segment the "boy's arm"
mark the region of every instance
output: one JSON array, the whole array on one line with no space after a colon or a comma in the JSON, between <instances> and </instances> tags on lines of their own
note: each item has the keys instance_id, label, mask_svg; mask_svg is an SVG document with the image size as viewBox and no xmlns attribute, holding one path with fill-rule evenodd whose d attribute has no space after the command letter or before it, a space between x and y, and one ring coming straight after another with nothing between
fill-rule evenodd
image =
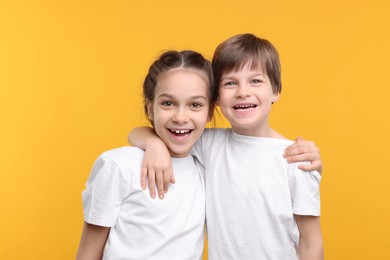
<instances>
[{"instance_id":1,"label":"boy's arm","mask_svg":"<svg viewBox=\"0 0 390 260\"><path fill-rule=\"evenodd\" d=\"M299 250L300 260L323 260L324 258L323 248L322 235L320 225L320 217L314 216L308 216L294 215L300 233Z\"/></svg>"},{"instance_id":2,"label":"boy's arm","mask_svg":"<svg viewBox=\"0 0 390 260\"><path fill-rule=\"evenodd\" d=\"M85 222L84 223L82 234L76 258L76 260L85 260L102 259L104 249L106 242L110 229L109 227L106 227L89 224Z\"/></svg>"},{"instance_id":3,"label":"boy's arm","mask_svg":"<svg viewBox=\"0 0 390 260\"><path fill-rule=\"evenodd\" d=\"M166 146L150 127L137 127L131 131L128 137L128 142L133 145L145 150L144 158L142 163L141 176L141 186L144 190L146 187L146 176L148 179L148 184L150 195L154 199L156 195L156 182L159 199L163 199L165 194L168 190L169 183L175 183L171 162L170 154Z\"/></svg>"},{"instance_id":4,"label":"boy's arm","mask_svg":"<svg viewBox=\"0 0 390 260\"><path fill-rule=\"evenodd\" d=\"M312 164L305 165L303 164L298 166L300 170L309 171L318 171L321 175L322 169L322 164L320 154L320 150L313 141L307 141L300 137L295 138L295 143L286 148L284 156L289 163L306 161L310 161Z\"/></svg>"}]
</instances>

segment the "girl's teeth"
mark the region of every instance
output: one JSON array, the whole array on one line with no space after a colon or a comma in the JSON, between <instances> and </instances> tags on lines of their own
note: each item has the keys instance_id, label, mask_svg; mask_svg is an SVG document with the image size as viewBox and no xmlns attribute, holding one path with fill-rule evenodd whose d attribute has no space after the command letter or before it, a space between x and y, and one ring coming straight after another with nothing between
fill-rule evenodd
<instances>
[{"instance_id":1,"label":"girl's teeth","mask_svg":"<svg viewBox=\"0 0 390 260\"><path fill-rule=\"evenodd\" d=\"M189 130L172 130L170 131L177 134L181 134L188 133L191 131Z\"/></svg>"}]
</instances>

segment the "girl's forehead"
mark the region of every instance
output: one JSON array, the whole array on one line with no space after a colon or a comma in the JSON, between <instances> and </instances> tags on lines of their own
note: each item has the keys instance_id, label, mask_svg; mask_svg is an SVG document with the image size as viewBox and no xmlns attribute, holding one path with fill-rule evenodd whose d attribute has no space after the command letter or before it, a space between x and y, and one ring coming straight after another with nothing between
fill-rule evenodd
<instances>
[{"instance_id":1,"label":"girl's forehead","mask_svg":"<svg viewBox=\"0 0 390 260\"><path fill-rule=\"evenodd\" d=\"M191 75L196 75L202 78L207 82L208 82L207 73L198 69L196 69L180 67L178 68L171 69L161 74L158 80L168 77L172 77L172 75L184 74Z\"/></svg>"},{"instance_id":2,"label":"girl's forehead","mask_svg":"<svg viewBox=\"0 0 390 260\"><path fill-rule=\"evenodd\" d=\"M201 71L184 69L174 69L176 70L171 70L166 73L159 78L156 85L155 92L157 94L164 92L180 92L185 94L186 92L191 93L201 93L199 94L206 93L208 96L208 83L204 75Z\"/></svg>"}]
</instances>

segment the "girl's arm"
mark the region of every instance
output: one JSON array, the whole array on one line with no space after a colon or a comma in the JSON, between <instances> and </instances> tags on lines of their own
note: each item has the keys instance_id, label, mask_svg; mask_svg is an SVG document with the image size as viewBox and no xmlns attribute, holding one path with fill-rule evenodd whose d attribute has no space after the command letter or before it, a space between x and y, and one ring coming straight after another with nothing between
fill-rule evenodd
<instances>
[{"instance_id":1,"label":"girl's arm","mask_svg":"<svg viewBox=\"0 0 390 260\"><path fill-rule=\"evenodd\" d=\"M76 258L76 260L85 260L102 259L104 249L106 242L110 229L109 227L106 227L94 225L84 222L82 234L80 243Z\"/></svg>"},{"instance_id":2,"label":"girl's arm","mask_svg":"<svg viewBox=\"0 0 390 260\"><path fill-rule=\"evenodd\" d=\"M308 165L303 164L298 166L300 170L307 171L318 171L321 175L322 169L322 164L320 156L320 150L313 141L307 141L300 137L297 137L294 144L290 145L285 151L284 157L286 158L289 163L306 161L310 161L312 163Z\"/></svg>"},{"instance_id":3,"label":"girl's arm","mask_svg":"<svg viewBox=\"0 0 390 260\"><path fill-rule=\"evenodd\" d=\"M320 217L314 216L308 216L294 215L300 233L299 250L300 260L323 260L324 258L323 248L322 235L320 225Z\"/></svg>"},{"instance_id":4,"label":"girl's arm","mask_svg":"<svg viewBox=\"0 0 390 260\"><path fill-rule=\"evenodd\" d=\"M145 150L144 158L142 163L141 176L141 186L144 190L146 187L146 176L148 179L148 184L150 195L154 199L156 195L156 183L159 198L163 199L165 194L168 190L169 183L175 183L174 177L172 169L170 153L166 146L150 127L138 127L131 131L128 137L128 142L133 145Z\"/></svg>"}]
</instances>

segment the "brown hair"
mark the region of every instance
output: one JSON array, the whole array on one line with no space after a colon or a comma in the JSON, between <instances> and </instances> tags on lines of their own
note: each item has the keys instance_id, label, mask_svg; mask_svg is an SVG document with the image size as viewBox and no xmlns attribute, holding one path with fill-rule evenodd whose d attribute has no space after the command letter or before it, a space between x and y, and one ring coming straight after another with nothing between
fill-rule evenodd
<instances>
[{"instance_id":1,"label":"brown hair","mask_svg":"<svg viewBox=\"0 0 390 260\"><path fill-rule=\"evenodd\" d=\"M143 86L144 105L145 113L148 117L147 106L147 102L145 101L153 102L156 88L159 79L162 75L171 70L177 68L182 68L200 71L205 73L207 77L207 81L208 87L210 107L209 111L209 115L212 117L215 106L215 102L217 94L217 89L215 89L214 79L210 62L206 59L200 54L194 51L188 50L182 51L168 51L162 54L150 67L148 73L145 78Z\"/></svg>"},{"instance_id":2,"label":"brown hair","mask_svg":"<svg viewBox=\"0 0 390 260\"><path fill-rule=\"evenodd\" d=\"M241 70L248 63L251 69L257 69L261 68L267 75L270 80L274 94L276 93L280 93L282 89L281 78L281 69L278 52L271 42L267 40L259 38L252 34L246 33L248 34L241 34L231 37L220 44L215 50L212 61L212 67L216 84L218 87L223 74L233 71Z\"/></svg>"}]
</instances>

